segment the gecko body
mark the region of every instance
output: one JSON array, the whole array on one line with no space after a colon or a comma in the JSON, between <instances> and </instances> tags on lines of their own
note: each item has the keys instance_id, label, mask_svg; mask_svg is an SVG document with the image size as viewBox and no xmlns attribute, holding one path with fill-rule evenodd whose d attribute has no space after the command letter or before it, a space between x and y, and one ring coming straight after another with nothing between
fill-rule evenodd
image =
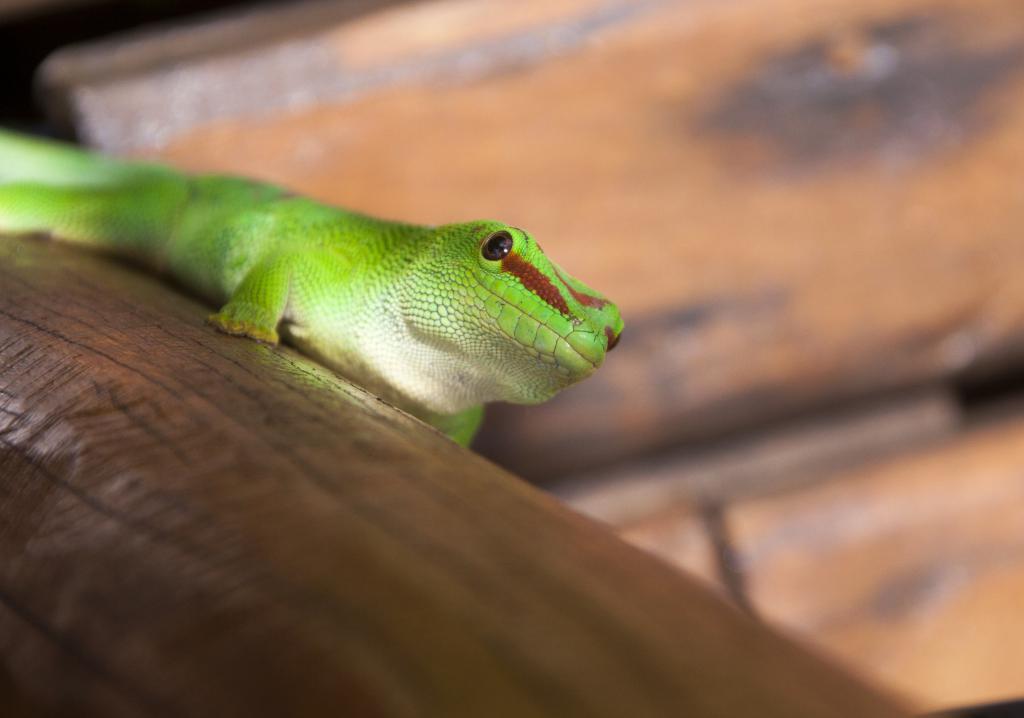
<instances>
[{"instance_id":1,"label":"gecko body","mask_svg":"<svg viewBox=\"0 0 1024 718\"><path fill-rule=\"evenodd\" d=\"M158 272L165 273L220 308L208 321L224 332L274 344L282 338L357 383L468 445L489 401L537 404L593 373L622 334L623 323L616 305L552 263L527 231L490 219L431 227L383 220L313 201L262 182L227 176L185 174L161 165L118 161L57 143L0 131L0 233L45 233L62 240L98 247L136 260Z\"/></svg>"}]
</instances>

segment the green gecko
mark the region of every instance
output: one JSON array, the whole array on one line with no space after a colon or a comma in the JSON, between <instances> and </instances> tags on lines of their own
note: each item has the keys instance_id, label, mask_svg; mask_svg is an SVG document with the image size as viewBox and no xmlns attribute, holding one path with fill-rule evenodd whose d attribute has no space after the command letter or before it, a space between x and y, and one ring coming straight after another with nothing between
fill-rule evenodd
<instances>
[{"instance_id":1,"label":"green gecko","mask_svg":"<svg viewBox=\"0 0 1024 718\"><path fill-rule=\"evenodd\" d=\"M47 233L62 240L100 247L168 275L221 308L208 321L222 331L276 345L279 337L377 395L468 445L481 422L484 402L539 403L591 374L617 342L624 326L617 306L552 263L529 232L491 219L431 227L384 220L318 203L265 183L227 176L187 175L161 165L120 161L58 143L0 131L0 233Z\"/></svg>"}]
</instances>

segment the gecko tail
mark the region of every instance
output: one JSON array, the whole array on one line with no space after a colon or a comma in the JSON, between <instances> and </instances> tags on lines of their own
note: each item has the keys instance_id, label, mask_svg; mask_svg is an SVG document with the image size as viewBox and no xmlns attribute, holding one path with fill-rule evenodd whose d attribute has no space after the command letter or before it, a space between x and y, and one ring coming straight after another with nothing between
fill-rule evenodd
<instances>
[{"instance_id":1,"label":"gecko tail","mask_svg":"<svg viewBox=\"0 0 1024 718\"><path fill-rule=\"evenodd\" d=\"M0 130L0 234L47 234L60 240L109 248L118 253L150 258L166 237L176 211L187 194L187 179L179 173L161 166L120 161L78 149L69 145Z\"/></svg>"},{"instance_id":2,"label":"gecko tail","mask_svg":"<svg viewBox=\"0 0 1024 718\"><path fill-rule=\"evenodd\" d=\"M25 183L65 186L105 186L122 183L137 176L162 171L161 167L141 163L127 162L88 152L66 143L34 137L0 129L0 184Z\"/></svg>"}]
</instances>

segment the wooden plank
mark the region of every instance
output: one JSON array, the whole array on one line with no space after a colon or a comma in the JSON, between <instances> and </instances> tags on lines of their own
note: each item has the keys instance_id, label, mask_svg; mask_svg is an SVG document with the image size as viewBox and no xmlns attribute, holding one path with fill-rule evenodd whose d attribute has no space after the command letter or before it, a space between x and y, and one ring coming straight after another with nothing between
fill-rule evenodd
<instances>
[{"instance_id":1,"label":"wooden plank","mask_svg":"<svg viewBox=\"0 0 1024 718\"><path fill-rule=\"evenodd\" d=\"M0 667L0 687L13 686L27 715L126 716L436 715L451 716L726 716L829 717L906 715L843 674L747 619L665 564L621 542L603 528L292 352L220 335L201 323L208 310L124 266L46 242L0 241Z\"/></svg>"},{"instance_id":2,"label":"wooden plank","mask_svg":"<svg viewBox=\"0 0 1024 718\"><path fill-rule=\"evenodd\" d=\"M694 507L677 507L673 513L671 521L654 521L621 526L609 525L619 537L631 544L660 557L670 562L690 576L698 579L711 588L728 597L721 580L719 568L716 562L715 547L711 540L706 523Z\"/></svg>"},{"instance_id":3,"label":"wooden plank","mask_svg":"<svg viewBox=\"0 0 1024 718\"><path fill-rule=\"evenodd\" d=\"M65 49L52 55L39 70L50 117L94 146L116 152L141 151L159 146L186 131L227 118L285 113L346 99L417 80L475 76L519 62L533 62L586 40L598 30L636 13L620 2L609 7L598 0L560 0L554 3L523 2L514 10L495 0L419 3L365 0L311 0L261 8L136 32ZM379 11L367 18L353 21L373 8ZM380 11L393 3L400 8Z\"/></svg>"},{"instance_id":4,"label":"wooden plank","mask_svg":"<svg viewBox=\"0 0 1024 718\"><path fill-rule=\"evenodd\" d=\"M846 473L833 482L769 498L738 502L726 513L751 598L763 616L927 708L936 710L1020 697L1024 692L1024 625L1020 613L1024 592L1024 421L1020 416L976 429L933 448Z\"/></svg>"},{"instance_id":5,"label":"wooden plank","mask_svg":"<svg viewBox=\"0 0 1024 718\"><path fill-rule=\"evenodd\" d=\"M732 502L793 489L822 481L864 464L950 435L961 420L957 405L945 391L931 389L878 399L854 407L806 417L728 440L697 451L676 451L602 471L592 471L554 483L549 489L574 509L608 524L621 538L658 556L700 578L745 608L750 603L723 511Z\"/></svg>"},{"instance_id":6,"label":"wooden plank","mask_svg":"<svg viewBox=\"0 0 1024 718\"><path fill-rule=\"evenodd\" d=\"M601 467L650 449L703 440L839 400L943 379L981 364L1021 361L1024 289L1015 272L1024 260L1024 206L1010 177L1024 174L1024 7L1016 0L766 0L645 3L529 0L509 14L498 0L444 0L400 8L320 29L291 43L158 67L131 78L97 76L66 91L85 137L100 146L155 155L195 170L219 170L266 177L321 198L375 213L427 223L495 215L531 229L555 259L620 302L627 320L626 338L597 376L544 407L496 411L480 447L499 462L535 479Z\"/></svg>"},{"instance_id":7,"label":"wooden plank","mask_svg":"<svg viewBox=\"0 0 1024 718\"><path fill-rule=\"evenodd\" d=\"M550 487L554 493L578 511L635 535L662 534L664 520L673 525L681 514L686 517L693 505L719 505L745 498L791 489L821 480L855 466L951 435L962 419L956 403L944 389L925 389L868 401L855 406L809 416L739 436L699 450L683 450L662 454L629 464L567 478ZM675 563L680 560L671 544L657 547L653 536L644 544Z\"/></svg>"}]
</instances>

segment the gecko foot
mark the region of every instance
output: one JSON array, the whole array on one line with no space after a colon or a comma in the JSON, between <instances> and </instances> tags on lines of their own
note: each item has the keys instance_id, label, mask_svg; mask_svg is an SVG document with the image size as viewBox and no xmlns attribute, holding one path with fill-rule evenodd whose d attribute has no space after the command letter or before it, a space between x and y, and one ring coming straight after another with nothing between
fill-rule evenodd
<instances>
[{"instance_id":1,"label":"gecko foot","mask_svg":"<svg viewBox=\"0 0 1024 718\"><path fill-rule=\"evenodd\" d=\"M274 345L278 344L279 338L274 326L260 321L258 316L252 316L262 313L258 307L247 305L229 304L219 312L208 317L207 322L219 330L230 335L245 336L267 344Z\"/></svg>"}]
</instances>

